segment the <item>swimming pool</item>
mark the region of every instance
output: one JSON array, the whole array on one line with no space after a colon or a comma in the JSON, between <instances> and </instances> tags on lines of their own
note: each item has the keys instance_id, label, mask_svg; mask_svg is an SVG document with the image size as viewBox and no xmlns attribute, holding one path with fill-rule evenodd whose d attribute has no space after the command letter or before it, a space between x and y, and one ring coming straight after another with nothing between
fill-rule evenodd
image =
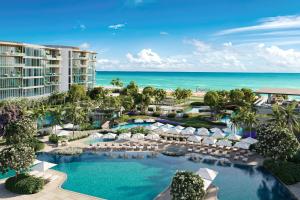
<instances>
[{"instance_id":1,"label":"swimming pool","mask_svg":"<svg viewBox=\"0 0 300 200\"><path fill-rule=\"evenodd\" d=\"M223 200L294 200L285 187L270 174L262 168L256 168L238 165L230 167L221 166L214 164L195 163L188 161L187 157L170 157L159 154L156 158L132 159L111 158L102 153L85 153L81 155L73 156L66 156L52 155L44 153L38 155L38 159L56 163L59 164L52 169L67 173L68 179L63 183L62 188L86 194L111 200L117 200L121 199L132 200L149 200L154 198L169 185L172 178L176 170L191 170L195 171L202 167L207 167L215 170L219 173L213 184L219 187L218 199ZM120 152L114 154L124 154ZM138 153L143 155L146 153ZM130 153L135 155L136 153Z\"/></svg>"},{"instance_id":2,"label":"swimming pool","mask_svg":"<svg viewBox=\"0 0 300 200\"><path fill-rule=\"evenodd\" d=\"M154 123L149 123L143 122L145 123L128 123L120 125L117 126L113 128L114 130L123 129L130 129L136 127L141 127L139 126L144 127L145 127L150 125Z\"/></svg>"}]
</instances>

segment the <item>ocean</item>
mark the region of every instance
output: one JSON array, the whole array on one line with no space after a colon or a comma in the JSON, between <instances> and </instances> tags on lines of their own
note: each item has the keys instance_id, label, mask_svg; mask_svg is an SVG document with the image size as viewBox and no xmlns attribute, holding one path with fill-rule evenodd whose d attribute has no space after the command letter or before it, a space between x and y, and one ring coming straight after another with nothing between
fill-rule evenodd
<instances>
[{"instance_id":1,"label":"ocean","mask_svg":"<svg viewBox=\"0 0 300 200\"><path fill-rule=\"evenodd\" d=\"M272 88L296 88L300 89L300 73L225 73L203 72L127 72L105 71L97 71L96 76L96 86L109 86L112 79L119 78L126 84L133 80L141 87L150 86L158 88L166 89L187 88L195 91L197 88L203 90L219 90L223 89L227 90L237 88L250 88L254 90L267 87Z\"/></svg>"}]
</instances>

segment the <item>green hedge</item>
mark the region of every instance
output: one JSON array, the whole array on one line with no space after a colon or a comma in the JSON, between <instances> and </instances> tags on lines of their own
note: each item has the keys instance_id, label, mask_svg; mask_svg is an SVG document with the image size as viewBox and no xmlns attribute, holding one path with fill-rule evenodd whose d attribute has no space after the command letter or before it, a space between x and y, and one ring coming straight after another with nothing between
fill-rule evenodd
<instances>
[{"instance_id":1,"label":"green hedge","mask_svg":"<svg viewBox=\"0 0 300 200\"><path fill-rule=\"evenodd\" d=\"M205 106L204 102L193 102L189 105L194 106Z\"/></svg>"},{"instance_id":2,"label":"green hedge","mask_svg":"<svg viewBox=\"0 0 300 200\"><path fill-rule=\"evenodd\" d=\"M16 177L11 177L6 180L5 184L5 188L10 191L14 193L21 194L33 194L38 192L43 189L45 183L43 179L34 177L26 174L21 174Z\"/></svg>"},{"instance_id":3,"label":"green hedge","mask_svg":"<svg viewBox=\"0 0 300 200\"><path fill-rule=\"evenodd\" d=\"M288 185L290 185L300 182L300 164L295 163L291 162L282 161L266 160L264 162L264 167L268 169L271 173L278 177L281 181Z\"/></svg>"},{"instance_id":4,"label":"green hedge","mask_svg":"<svg viewBox=\"0 0 300 200\"><path fill-rule=\"evenodd\" d=\"M154 117L159 117L161 113L159 112L155 112L151 115Z\"/></svg>"},{"instance_id":5,"label":"green hedge","mask_svg":"<svg viewBox=\"0 0 300 200\"><path fill-rule=\"evenodd\" d=\"M176 113L170 113L166 116L169 118L175 118L176 117Z\"/></svg>"},{"instance_id":6,"label":"green hedge","mask_svg":"<svg viewBox=\"0 0 300 200\"><path fill-rule=\"evenodd\" d=\"M188 118L192 116L188 113L184 113L182 117L184 118Z\"/></svg>"}]
</instances>

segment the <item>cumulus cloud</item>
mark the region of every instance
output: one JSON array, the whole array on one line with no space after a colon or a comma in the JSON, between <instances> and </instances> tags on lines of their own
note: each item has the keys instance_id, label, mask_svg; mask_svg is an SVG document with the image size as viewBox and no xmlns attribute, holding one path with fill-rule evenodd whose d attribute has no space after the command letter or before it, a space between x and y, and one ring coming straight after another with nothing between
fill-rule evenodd
<instances>
[{"instance_id":1,"label":"cumulus cloud","mask_svg":"<svg viewBox=\"0 0 300 200\"><path fill-rule=\"evenodd\" d=\"M82 49L89 49L90 48L90 44L86 42L83 43L78 46Z\"/></svg>"},{"instance_id":2,"label":"cumulus cloud","mask_svg":"<svg viewBox=\"0 0 300 200\"><path fill-rule=\"evenodd\" d=\"M169 35L169 33L164 31L162 31L161 30L160 35Z\"/></svg>"},{"instance_id":3,"label":"cumulus cloud","mask_svg":"<svg viewBox=\"0 0 300 200\"><path fill-rule=\"evenodd\" d=\"M108 26L109 30L110 29L118 30L125 27L125 24L116 24Z\"/></svg>"},{"instance_id":4,"label":"cumulus cloud","mask_svg":"<svg viewBox=\"0 0 300 200\"><path fill-rule=\"evenodd\" d=\"M232 29L227 29L219 32L215 35L225 35L237 33L253 31L263 31L267 30L284 29L291 29L300 28L300 15L292 15L288 16L281 16L265 18L259 20L257 25L241 27L234 28Z\"/></svg>"}]
</instances>

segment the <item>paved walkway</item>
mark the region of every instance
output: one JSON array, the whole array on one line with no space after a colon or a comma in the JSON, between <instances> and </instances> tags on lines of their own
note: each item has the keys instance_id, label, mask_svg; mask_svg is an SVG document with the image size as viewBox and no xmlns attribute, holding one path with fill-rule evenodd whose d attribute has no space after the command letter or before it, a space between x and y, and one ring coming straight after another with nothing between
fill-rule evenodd
<instances>
[{"instance_id":1,"label":"paved walkway","mask_svg":"<svg viewBox=\"0 0 300 200\"><path fill-rule=\"evenodd\" d=\"M45 185L44 189L38 193L30 195L20 195L12 193L6 190L4 184L5 180L0 180L0 200L100 200L100 198L98 198L78 193L62 189L60 186L64 182L66 178L66 174L53 170L49 170L49 173L60 176L59 177L59 178L54 181L49 183Z\"/></svg>"},{"instance_id":2,"label":"paved walkway","mask_svg":"<svg viewBox=\"0 0 300 200\"><path fill-rule=\"evenodd\" d=\"M296 184L287 186L288 188L295 197L299 200L300 200L300 182L299 182Z\"/></svg>"}]
</instances>

